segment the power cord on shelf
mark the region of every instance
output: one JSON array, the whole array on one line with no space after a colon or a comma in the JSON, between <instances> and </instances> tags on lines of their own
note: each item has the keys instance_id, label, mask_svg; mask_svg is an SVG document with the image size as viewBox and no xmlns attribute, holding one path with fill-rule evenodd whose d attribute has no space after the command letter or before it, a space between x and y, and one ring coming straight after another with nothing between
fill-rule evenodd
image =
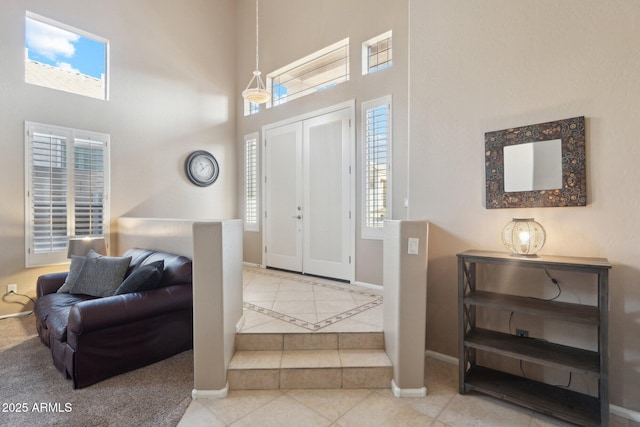
<instances>
[{"instance_id":1,"label":"power cord on shelf","mask_svg":"<svg viewBox=\"0 0 640 427\"><path fill-rule=\"evenodd\" d=\"M559 284L558 280L551 276L551 275L547 269L544 269L544 271L549 278L553 284L555 284L558 289L558 294L552 298L548 299L541 299L544 301L552 301L557 299L562 294L562 290Z\"/></svg>"},{"instance_id":2,"label":"power cord on shelf","mask_svg":"<svg viewBox=\"0 0 640 427\"><path fill-rule=\"evenodd\" d=\"M528 298L543 301L553 301L560 297L561 293L562 295L562 290L560 286L559 281L553 277L551 275L547 269L544 269L544 271L551 281L557 288L558 292L554 297L546 299L545 298L533 297L530 296L526 298Z\"/></svg>"},{"instance_id":3,"label":"power cord on shelf","mask_svg":"<svg viewBox=\"0 0 640 427\"><path fill-rule=\"evenodd\" d=\"M544 271L554 285L556 285L558 292L554 297L548 299L535 297L526 297L528 298L543 301L553 301L560 297L562 293L562 289L560 285L558 280L549 273L548 269L544 269ZM569 377L567 385L556 385L554 386L565 388L570 388L572 381L572 373L573 372L569 371ZM510 313L508 326L509 334L513 335L511 326L514 313L513 311ZM523 360L519 360L519 365L521 373L523 378L527 378L523 368ZM548 340L541 339L537 339L545 342Z\"/></svg>"},{"instance_id":4,"label":"power cord on shelf","mask_svg":"<svg viewBox=\"0 0 640 427\"><path fill-rule=\"evenodd\" d=\"M552 276L546 268L544 271L551 281L558 289L558 293L553 297L548 299L529 296L525 298L533 299L541 301L553 301L559 298L562 293L562 289L559 283L559 281ZM513 319L514 312L512 311L510 315L509 320L508 326L509 334L514 335L511 331L512 317Z\"/></svg>"},{"instance_id":5,"label":"power cord on shelf","mask_svg":"<svg viewBox=\"0 0 640 427\"><path fill-rule=\"evenodd\" d=\"M568 388L571 386L572 380L572 371L569 371L569 377L568 381L566 385L562 384L558 384L552 385L556 387ZM523 368L523 360L519 360L520 370L523 378L527 378Z\"/></svg>"}]
</instances>

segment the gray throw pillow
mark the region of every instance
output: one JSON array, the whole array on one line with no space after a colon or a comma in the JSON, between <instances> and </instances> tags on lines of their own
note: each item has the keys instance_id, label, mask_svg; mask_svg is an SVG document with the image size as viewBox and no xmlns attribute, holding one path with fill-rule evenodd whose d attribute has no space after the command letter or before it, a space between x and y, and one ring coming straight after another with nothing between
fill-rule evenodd
<instances>
[{"instance_id":1,"label":"gray throw pillow","mask_svg":"<svg viewBox=\"0 0 640 427\"><path fill-rule=\"evenodd\" d=\"M64 284L59 288L57 292L62 293L69 293L73 287L77 280L84 264L85 257L72 255L69 273L66 279Z\"/></svg>"},{"instance_id":2,"label":"gray throw pillow","mask_svg":"<svg viewBox=\"0 0 640 427\"><path fill-rule=\"evenodd\" d=\"M85 260L78 278L70 292L74 294L84 294L98 297L111 296L121 283L123 279L131 260L131 257L108 257L99 255L92 251L90 251Z\"/></svg>"},{"instance_id":3,"label":"gray throw pillow","mask_svg":"<svg viewBox=\"0 0 640 427\"><path fill-rule=\"evenodd\" d=\"M149 264L141 266L128 276L116 290L114 294L115 295L144 291L157 288L161 280L164 267L164 261L160 260Z\"/></svg>"}]
</instances>

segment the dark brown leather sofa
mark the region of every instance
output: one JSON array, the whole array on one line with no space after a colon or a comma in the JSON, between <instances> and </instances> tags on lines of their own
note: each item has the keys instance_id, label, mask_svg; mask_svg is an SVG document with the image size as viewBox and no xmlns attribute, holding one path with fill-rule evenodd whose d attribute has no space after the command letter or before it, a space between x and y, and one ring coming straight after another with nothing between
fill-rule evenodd
<instances>
[{"instance_id":1,"label":"dark brown leather sofa","mask_svg":"<svg viewBox=\"0 0 640 427\"><path fill-rule=\"evenodd\" d=\"M164 260L164 271L158 288L145 291L102 297L57 292L69 273L56 273L39 276L37 283L37 298L35 309L37 331L42 342L50 348L54 364L66 379L72 379L74 388L80 388L93 384L109 377L151 364L192 348L193 344L192 273L192 262L188 258L168 253L142 249L131 249L123 255L132 257L125 277L140 267L160 260Z\"/></svg>"}]
</instances>

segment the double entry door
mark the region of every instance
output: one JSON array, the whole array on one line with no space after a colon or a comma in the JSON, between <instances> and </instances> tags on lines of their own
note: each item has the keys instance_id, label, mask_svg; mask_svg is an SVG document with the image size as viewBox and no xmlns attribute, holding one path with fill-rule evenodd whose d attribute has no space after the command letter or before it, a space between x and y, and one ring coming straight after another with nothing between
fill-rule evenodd
<instances>
[{"instance_id":1,"label":"double entry door","mask_svg":"<svg viewBox=\"0 0 640 427\"><path fill-rule=\"evenodd\" d=\"M354 154L353 135L350 128L352 109L346 108L310 118L272 127L265 127L265 266L346 280L353 280L353 269L352 265L354 233L352 209L354 184L351 167Z\"/></svg>"}]
</instances>

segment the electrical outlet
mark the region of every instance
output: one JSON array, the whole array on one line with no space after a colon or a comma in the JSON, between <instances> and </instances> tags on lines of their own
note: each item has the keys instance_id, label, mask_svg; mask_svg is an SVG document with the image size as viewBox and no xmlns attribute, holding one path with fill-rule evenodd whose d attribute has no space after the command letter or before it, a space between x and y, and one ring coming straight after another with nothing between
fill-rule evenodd
<instances>
[{"instance_id":1,"label":"electrical outlet","mask_svg":"<svg viewBox=\"0 0 640 427\"><path fill-rule=\"evenodd\" d=\"M17 293L17 284L8 284L7 287L6 294L15 293Z\"/></svg>"},{"instance_id":2,"label":"electrical outlet","mask_svg":"<svg viewBox=\"0 0 640 427\"><path fill-rule=\"evenodd\" d=\"M527 330L521 329L516 329L516 335L520 337L527 337L529 336L529 332Z\"/></svg>"}]
</instances>

